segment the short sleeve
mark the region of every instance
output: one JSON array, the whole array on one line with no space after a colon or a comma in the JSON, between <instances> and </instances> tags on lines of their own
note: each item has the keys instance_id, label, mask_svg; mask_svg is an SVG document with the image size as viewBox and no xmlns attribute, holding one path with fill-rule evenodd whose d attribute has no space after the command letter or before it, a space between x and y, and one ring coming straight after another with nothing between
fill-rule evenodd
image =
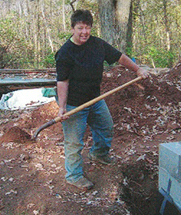
<instances>
[{"instance_id":1,"label":"short sleeve","mask_svg":"<svg viewBox=\"0 0 181 215\"><path fill-rule=\"evenodd\" d=\"M105 60L109 63L107 64L112 64L118 61L122 54L121 52L106 42L104 40L105 55Z\"/></svg>"},{"instance_id":2,"label":"short sleeve","mask_svg":"<svg viewBox=\"0 0 181 215\"><path fill-rule=\"evenodd\" d=\"M63 81L69 79L69 77L71 69L72 62L71 62L70 58L67 53L60 49L56 54L55 56L56 64L57 80L58 81Z\"/></svg>"}]
</instances>

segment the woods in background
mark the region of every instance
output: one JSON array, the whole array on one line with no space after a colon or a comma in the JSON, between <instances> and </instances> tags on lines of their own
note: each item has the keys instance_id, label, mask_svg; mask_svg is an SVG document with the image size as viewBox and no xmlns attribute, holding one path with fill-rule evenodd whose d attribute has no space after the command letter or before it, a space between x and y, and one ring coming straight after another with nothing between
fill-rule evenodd
<instances>
[{"instance_id":1,"label":"woods in background","mask_svg":"<svg viewBox=\"0 0 181 215\"><path fill-rule=\"evenodd\" d=\"M138 59L141 63L149 65L151 67L171 67L178 61L181 55L180 49L181 45L181 0L151 0L153 1L139 0L126 1L122 0L73 0L75 1L67 0L0 0L1 5L0 10L0 68L37 68L50 67L55 67L54 54L67 39L71 36L69 18L73 10L81 8L90 10L94 17L94 24L92 34L101 37L131 57Z\"/></svg>"}]
</instances>

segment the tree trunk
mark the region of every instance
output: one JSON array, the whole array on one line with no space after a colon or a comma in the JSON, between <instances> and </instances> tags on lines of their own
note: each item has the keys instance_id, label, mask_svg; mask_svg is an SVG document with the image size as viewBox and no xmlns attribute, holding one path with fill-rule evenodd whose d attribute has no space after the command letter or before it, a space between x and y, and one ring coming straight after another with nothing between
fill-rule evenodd
<instances>
[{"instance_id":1,"label":"tree trunk","mask_svg":"<svg viewBox=\"0 0 181 215\"><path fill-rule=\"evenodd\" d=\"M131 0L126 0L128 1L122 0L98 0L99 12L100 16L101 28L101 34L103 38L104 39L109 43L114 46L118 47L122 52L125 52L126 48L126 38L127 36L128 24L130 9Z\"/></svg>"},{"instance_id":2,"label":"tree trunk","mask_svg":"<svg viewBox=\"0 0 181 215\"><path fill-rule=\"evenodd\" d=\"M41 43L41 39L40 28L41 28L40 21L40 0L37 0L38 13L37 16L37 54L38 52L37 60L37 64L39 68L39 64L41 59L40 60L41 56L40 58Z\"/></svg>"},{"instance_id":3,"label":"tree trunk","mask_svg":"<svg viewBox=\"0 0 181 215\"><path fill-rule=\"evenodd\" d=\"M132 47L133 49L132 41L133 29L132 22L133 18L132 11L133 6L131 5L133 4L131 1L130 9L130 13L129 15L128 26L126 40L126 52L130 58L131 56L132 58Z\"/></svg>"},{"instance_id":4,"label":"tree trunk","mask_svg":"<svg viewBox=\"0 0 181 215\"><path fill-rule=\"evenodd\" d=\"M30 13L29 1L27 0L26 0L26 5L27 15L27 19L26 23L27 21L26 30L26 40L30 40L31 36L31 32L30 34L31 30L30 17L31 16Z\"/></svg>"},{"instance_id":5,"label":"tree trunk","mask_svg":"<svg viewBox=\"0 0 181 215\"><path fill-rule=\"evenodd\" d=\"M63 23L63 27L64 31L66 31L66 27L65 14L65 0L63 0L62 9L62 13Z\"/></svg>"},{"instance_id":6,"label":"tree trunk","mask_svg":"<svg viewBox=\"0 0 181 215\"><path fill-rule=\"evenodd\" d=\"M166 32L166 36L167 50L170 51L170 32L168 23L167 8L167 0L163 0L164 15L164 19Z\"/></svg>"},{"instance_id":7,"label":"tree trunk","mask_svg":"<svg viewBox=\"0 0 181 215\"><path fill-rule=\"evenodd\" d=\"M98 0L98 4L99 10L100 20L101 34L103 39L112 45L115 45L115 34L116 36L115 27L115 19L112 17L115 17L115 11L114 7L113 2L112 0Z\"/></svg>"},{"instance_id":8,"label":"tree trunk","mask_svg":"<svg viewBox=\"0 0 181 215\"><path fill-rule=\"evenodd\" d=\"M52 54L54 52L53 43L51 38L50 29L48 26L46 18L44 11L43 4L41 4L41 11L44 22L46 29L49 42L50 48L51 46Z\"/></svg>"},{"instance_id":9,"label":"tree trunk","mask_svg":"<svg viewBox=\"0 0 181 215\"><path fill-rule=\"evenodd\" d=\"M18 13L19 11L19 16L21 17L23 13L23 7L21 1L17 2L19 10Z\"/></svg>"}]
</instances>

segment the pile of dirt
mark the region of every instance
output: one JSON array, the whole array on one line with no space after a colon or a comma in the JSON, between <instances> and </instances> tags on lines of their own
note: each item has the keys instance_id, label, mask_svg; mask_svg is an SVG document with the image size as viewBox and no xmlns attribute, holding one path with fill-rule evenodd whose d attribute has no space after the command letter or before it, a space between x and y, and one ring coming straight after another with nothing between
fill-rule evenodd
<instances>
[{"instance_id":1,"label":"pile of dirt","mask_svg":"<svg viewBox=\"0 0 181 215\"><path fill-rule=\"evenodd\" d=\"M171 68L169 72L161 75L160 77L165 80L170 82L170 84L176 84L180 83L181 79L181 62L177 63L173 68Z\"/></svg>"},{"instance_id":2,"label":"pile of dirt","mask_svg":"<svg viewBox=\"0 0 181 215\"><path fill-rule=\"evenodd\" d=\"M126 133L132 133L144 137L148 136L151 138L159 133L168 132L179 129L181 124L180 117L180 107L181 95L180 91L176 85L170 85L171 80L166 80L159 76L151 74L149 79L143 80L138 83L116 93L112 96L105 99L110 109L115 125L115 135L119 136ZM104 77L103 85L103 91L111 89L122 84L135 78L135 74L129 72L125 70L119 71L118 69L111 74L111 78ZM175 73L179 75L181 67L177 67L177 70L171 70L168 77L172 77L170 73Z\"/></svg>"},{"instance_id":3,"label":"pile of dirt","mask_svg":"<svg viewBox=\"0 0 181 215\"><path fill-rule=\"evenodd\" d=\"M12 127L0 138L0 143L6 142L4 143L11 142L22 143L26 143L30 141L31 141L31 135L30 135L25 131L16 126Z\"/></svg>"},{"instance_id":4,"label":"pile of dirt","mask_svg":"<svg viewBox=\"0 0 181 215\"><path fill-rule=\"evenodd\" d=\"M57 104L56 101L52 101L54 102L47 103L41 106L40 106L32 111L30 116L27 117L22 120L23 127L27 127L25 128L30 129L36 128L40 126L50 120L56 117L58 114L59 109Z\"/></svg>"}]
</instances>

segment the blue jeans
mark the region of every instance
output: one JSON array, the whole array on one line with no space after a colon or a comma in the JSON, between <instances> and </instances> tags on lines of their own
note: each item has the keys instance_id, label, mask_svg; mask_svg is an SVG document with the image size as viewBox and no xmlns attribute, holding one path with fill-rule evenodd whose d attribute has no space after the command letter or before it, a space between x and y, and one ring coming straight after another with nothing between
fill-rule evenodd
<instances>
[{"instance_id":1,"label":"blue jeans","mask_svg":"<svg viewBox=\"0 0 181 215\"><path fill-rule=\"evenodd\" d=\"M64 139L65 161L65 168L67 172L66 176L66 180L71 181L71 182L76 181L83 176L83 162L81 152L84 146L83 138L86 130L87 124L90 126L92 134L93 140L93 144L90 150L90 153L97 156L103 156L109 153L109 150L111 146L111 142L113 137L113 121L111 115L107 106L104 100L102 100L84 109L73 115L68 119L62 122L64 135ZM77 107L73 106L67 105L67 112Z\"/></svg>"}]
</instances>

